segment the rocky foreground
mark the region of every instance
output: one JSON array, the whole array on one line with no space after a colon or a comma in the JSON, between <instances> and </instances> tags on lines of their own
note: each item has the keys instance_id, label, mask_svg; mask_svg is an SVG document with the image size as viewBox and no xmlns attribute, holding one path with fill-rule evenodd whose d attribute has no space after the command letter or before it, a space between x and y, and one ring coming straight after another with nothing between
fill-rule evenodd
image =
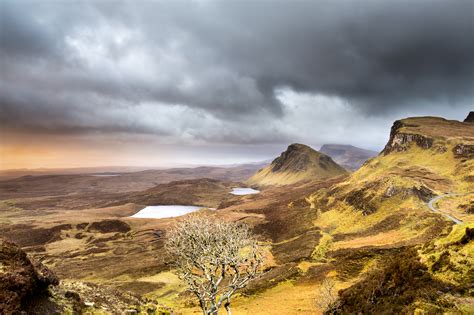
<instances>
[{"instance_id":1,"label":"rocky foreground","mask_svg":"<svg viewBox=\"0 0 474 315\"><path fill-rule=\"evenodd\" d=\"M80 314L90 312L105 312L117 314L126 312L130 314L146 313L161 314L169 314L169 310L149 301L132 294L123 292L112 288L91 283L67 281L60 281L53 271L34 259L28 256L24 251L11 241L0 239L0 314Z\"/></svg>"}]
</instances>

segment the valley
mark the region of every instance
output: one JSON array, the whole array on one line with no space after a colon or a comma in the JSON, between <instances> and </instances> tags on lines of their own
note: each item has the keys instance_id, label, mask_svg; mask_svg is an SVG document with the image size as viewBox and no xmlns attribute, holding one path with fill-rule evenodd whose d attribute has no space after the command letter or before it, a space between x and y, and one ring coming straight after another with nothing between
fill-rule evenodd
<instances>
[{"instance_id":1,"label":"valley","mask_svg":"<svg viewBox=\"0 0 474 315\"><path fill-rule=\"evenodd\" d=\"M388 312L474 312L472 272L474 268L474 214L472 207L474 200L474 124L433 117L415 117L394 122L385 150L351 173L335 162L332 158L305 145L292 144L269 165L244 165L227 168L207 167L141 171L103 176L80 174L25 176L0 181L0 236L14 242L32 257L54 271L61 281L56 297L57 308L70 309L73 301L63 296L65 290L82 294L82 313L118 312L117 305L93 295L90 288L97 286L106 297L113 289L132 296L120 312L132 309L145 313L144 305L151 304L163 313L182 314L199 314L199 306L170 268L170 261L163 247L167 232L188 209L200 215L249 224L265 251L263 273L238 294L233 302L233 314L322 314L328 306L318 302L321 291L330 280L333 284L335 297L339 297L341 313L372 312L360 302L374 286L371 307ZM410 279L410 288L403 287L404 277L412 272L422 275ZM164 213L157 218L143 214L144 208ZM378 288L393 280L399 287ZM407 293L392 298L394 290Z\"/></svg>"}]
</instances>

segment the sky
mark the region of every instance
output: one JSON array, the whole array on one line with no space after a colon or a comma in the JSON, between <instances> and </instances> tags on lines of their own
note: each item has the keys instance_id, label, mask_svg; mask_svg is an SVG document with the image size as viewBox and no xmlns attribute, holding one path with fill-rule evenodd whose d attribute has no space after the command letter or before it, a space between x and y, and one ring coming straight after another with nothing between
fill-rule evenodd
<instances>
[{"instance_id":1,"label":"sky","mask_svg":"<svg viewBox=\"0 0 474 315\"><path fill-rule=\"evenodd\" d=\"M387 141L392 123L397 119L413 116L436 116L461 120L474 108L474 2L470 0L441 1L429 0L280 1L276 0L238 1L48 1L0 0L0 169L19 168L99 166L111 165L166 166L185 164L225 164L266 160L279 154L289 143L300 142L317 148L326 143L349 144L379 151Z\"/></svg>"}]
</instances>

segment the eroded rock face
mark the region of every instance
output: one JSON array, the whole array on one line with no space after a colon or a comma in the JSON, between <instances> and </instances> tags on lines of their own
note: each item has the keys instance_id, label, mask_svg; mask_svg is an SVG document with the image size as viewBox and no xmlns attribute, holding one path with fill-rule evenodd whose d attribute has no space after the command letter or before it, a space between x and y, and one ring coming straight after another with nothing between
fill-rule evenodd
<instances>
[{"instance_id":1,"label":"eroded rock face","mask_svg":"<svg viewBox=\"0 0 474 315\"><path fill-rule=\"evenodd\" d=\"M433 145L434 139L418 134L399 132L402 127L409 126L400 121L396 121L392 127L389 141L382 152L385 155L395 151L396 152L406 151L412 144L414 144L421 148L426 149L430 149Z\"/></svg>"},{"instance_id":2,"label":"eroded rock face","mask_svg":"<svg viewBox=\"0 0 474 315\"><path fill-rule=\"evenodd\" d=\"M474 158L474 145L457 144L453 149L453 151L455 158L465 158L469 159Z\"/></svg>"},{"instance_id":3,"label":"eroded rock face","mask_svg":"<svg viewBox=\"0 0 474 315\"><path fill-rule=\"evenodd\" d=\"M432 191L428 188L424 186L420 186L422 187L414 187L411 189L411 193L418 197L420 199L425 202L427 202L435 196L434 192Z\"/></svg>"},{"instance_id":4,"label":"eroded rock face","mask_svg":"<svg viewBox=\"0 0 474 315\"><path fill-rule=\"evenodd\" d=\"M59 281L54 273L39 262L31 261L23 250L12 242L6 240L0 239L0 314L7 314L18 313L23 310L25 300L31 297L36 297L45 293L49 285L58 285Z\"/></svg>"}]
</instances>

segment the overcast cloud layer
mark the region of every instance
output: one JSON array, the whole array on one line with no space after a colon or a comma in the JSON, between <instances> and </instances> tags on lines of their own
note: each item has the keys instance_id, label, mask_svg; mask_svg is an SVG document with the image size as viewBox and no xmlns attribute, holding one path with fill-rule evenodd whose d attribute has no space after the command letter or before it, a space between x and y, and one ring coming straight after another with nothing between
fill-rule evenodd
<instances>
[{"instance_id":1,"label":"overcast cloud layer","mask_svg":"<svg viewBox=\"0 0 474 315\"><path fill-rule=\"evenodd\" d=\"M440 1L193 1L131 2L5 1L0 3L0 51L1 63L0 86L0 129L9 134L80 136L101 135L122 136L134 141L134 136L152 135L157 142L178 145L261 145L276 146L298 141L317 146L327 142L348 143L372 149L379 149L387 139L390 126L394 119L415 115L434 115L461 120L474 106L474 1Z\"/></svg>"}]
</instances>

